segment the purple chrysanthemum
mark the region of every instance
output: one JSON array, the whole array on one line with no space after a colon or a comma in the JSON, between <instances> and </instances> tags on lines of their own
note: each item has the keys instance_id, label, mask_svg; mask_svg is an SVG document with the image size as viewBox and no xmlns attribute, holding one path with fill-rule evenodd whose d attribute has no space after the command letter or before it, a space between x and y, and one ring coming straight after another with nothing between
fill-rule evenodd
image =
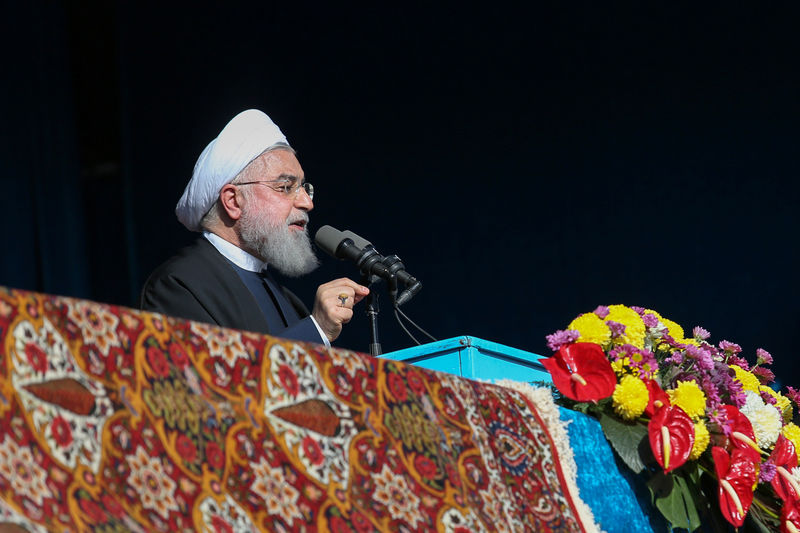
<instances>
[{"instance_id":1,"label":"purple chrysanthemum","mask_svg":"<svg viewBox=\"0 0 800 533\"><path fill-rule=\"evenodd\" d=\"M760 391L760 395L762 399L766 404L775 405L777 404L777 399L766 391Z\"/></svg>"},{"instance_id":2,"label":"purple chrysanthemum","mask_svg":"<svg viewBox=\"0 0 800 533\"><path fill-rule=\"evenodd\" d=\"M735 374L731 368L726 364L722 362L715 362L714 370L710 374L712 380L718 390L720 395L726 402L739 408L744 405L746 398L742 385L739 381L735 379Z\"/></svg>"},{"instance_id":3,"label":"purple chrysanthemum","mask_svg":"<svg viewBox=\"0 0 800 533\"><path fill-rule=\"evenodd\" d=\"M729 436L732 431L726 412L723 410L714 410L708 417L710 423L718 427L722 432L725 436Z\"/></svg>"},{"instance_id":4,"label":"purple chrysanthemum","mask_svg":"<svg viewBox=\"0 0 800 533\"><path fill-rule=\"evenodd\" d=\"M769 365L773 364L773 358L770 353L763 349L759 347L756 351L757 359L757 364L765 364Z\"/></svg>"},{"instance_id":5,"label":"purple chrysanthemum","mask_svg":"<svg viewBox=\"0 0 800 533\"><path fill-rule=\"evenodd\" d=\"M546 337L548 347L554 351L558 351L561 346L575 342L580 336L580 332L576 330L560 330Z\"/></svg>"},{"instance_id":6,"label":"purple chrysanthemum","mask_svg":"<svg viewBox=\"0 0 800 533\"><path fill-rule=\"evenodd\" d=\"M777 471L777 467L770 459L761 464L759 479L761 483L770 483L774 477Z\"/></svg>"},{"instance_id":7,"label":"purple chrysanthemum","mask_svg":"<svg viewBox=\"0 0 800 533\"><path fill-rule=\"evenodd\" d=\"M658 318L654 314L650 313L645 313L642 317L643 322L646 327L651 328L658 326Z\"/></svg>"},{"instance_id":8,"label":"purple chrysanthemum","mask_svg":"<svg viewBox=\"0 0 800 533\"><path fill-rule=\"evenodd\" d=\"M751 372L760 380L761 384L768 385L775 380L775 375L773 371L767 368L759 366L751 368Z\"/></svg>"},{"instance_id":9,"label":"purple chrysanthemum","mask_svg":"<svg viewBox=\"0 0 800 533\"><path fill-rule=\"evenodd\" d=\"M652 352L648 350L638 348L630 344L623 345L614 347L609 353L611 360L616 362L624 358L628 359L627 363L630 368L638 370L640 377L652 378L658 370L659 367L658 362Z\"/></svg>"},{"instance_id":10,"label":"purple chrysanthemum","mask_svg":"<svg viewBox=\"0 0 800 533\"><path fill-rule=\"evenodd\" d=\"M693 335L696 339L701 340L707 340L710 336L710 332L700 326L693 327Z\"/></svg>"},{"instance_id":11,"label":"purple chrysanthemum","mask_svg":"<svg viewBox=\"0 0 800 533\"><path fill-rule=\"evenodd\" d=\"M787 389L786 396L800 408L800 391L791 386L787 386L786 389Z\"/></svg>"},{"instance_id":12,"label":"purple chrysanthemum","mask_svg":"<svg viewBox=\"0 0 800 533\"><path fill-rule=\"evenodd\" d=\"M722 402L720 397L718 388L711 376L705 375L702 380L701 387L707 398L707 410L712 411L718 407Z\"/></svg>"},{"instance_id":13,"label":"purple chrysanthemum","mask_svg":"<svg viewBox=\"0 0 800 533\"><path fill-rule=\"evenodd\" d=\"M727 352L730 354L737 354L741 352L742 348L737 344L725 340L721 340L719 344L720 350Z\"/></svg>"},{"instance_id":14,"label":"purple chrysanthemum","mask_svg":"<svg viewBox=\"0 0 800 533\"><path fill-rule=\"evenodd\" d=\"M679 351L674 351L670 356L665 359L665 362L671 364L678 365L682 364L684 359L683 352Z\"/></svg>"},{"instance_id":15,"label":"purple chrysanthemum","mask_svg":"<svg viewBox=\"0 0 800 533\"><path fill-rule=\"evenodd\" d=\"M608 307L606 306L600 305L594 310L594 314L598 316L599 318L604 319L608 316L609 312L610 312Z\"/></svg>"},{"instance_id":16,"label":"purple chrysanthemum","mask_svg":"<svg viewBox=\"0 0 800 533\"><path fill-rule=\"evenodd\" d=\"M609 328L611 333L611 337L614 338L621 336L625 334L626 327L624 324L611 320L607 320L606 324Z\"/></svg>"},{"instance_id":17,"label":"purple chrysanthemum","mask_svg":"<svg viewBox=\"0 0 800 533\"><path fill-rule=\"evenodd\" d=\"M728 388L728 392L730 399L730 403L736 407L741 408L745 405L746 401L746 395L742 386L740 382L736 380L732 380Z\"/></svg>"},{"instance_id":18,"label":"purple chrysanthemum","mask_svg":"<svg viewBox=\"0 0 800 533\"><path fill-rule=\"evenodd\" d=\"M702 348L698 349L699 354L697 358L698 367L704 371L709 371L713 370L714 366L714 361L711 352Z\"/></svg>"}]
</instances>

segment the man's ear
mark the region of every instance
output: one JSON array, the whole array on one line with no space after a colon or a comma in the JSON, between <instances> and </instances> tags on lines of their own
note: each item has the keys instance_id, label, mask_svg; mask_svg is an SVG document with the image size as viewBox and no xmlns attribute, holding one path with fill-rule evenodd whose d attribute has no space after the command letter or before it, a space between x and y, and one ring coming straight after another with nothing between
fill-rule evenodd
<instances>
[{"instance_id":1,"label":"man's ear","mask_svg":"<svg viewBox=\"0 0 800 533\"><path fill-rule=\"evenodd\" d=\"M229 183L222 187L219 194L220 203L222 208L230 219L235 221L240 219L242 215L243 205L243 198L235 185Z\"/></svg>"}]
</instances>

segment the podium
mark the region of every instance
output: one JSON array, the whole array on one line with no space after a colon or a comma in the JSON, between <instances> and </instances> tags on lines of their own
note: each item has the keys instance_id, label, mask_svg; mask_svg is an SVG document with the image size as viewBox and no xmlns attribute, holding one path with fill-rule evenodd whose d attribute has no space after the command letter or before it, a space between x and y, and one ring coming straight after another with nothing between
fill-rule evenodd
<instances>
[{"instance_id":1,"label":"podium","mask_svg":"<svg viewBox=\"0 0 800 533\"><path fill-rule=\"evenodd\" d=\"M524 382L542 382L553 383L550 374L538 360L543 356L471 336L460 336L384 354L379 357L391 359L468 378L486 380L511 379Z\"/></svg>"},{"instance_id":2,"label":"podium","mask_svg":"<svg viewBox=\"0 0 800 533\"><path fill-rule=\"evenodd\" d=\"M672 530L650 503L645 482L629 471L615 455L596 420L582 413L559 407L561 421L568 421L568 434L578 470L577 482L582 498L591 509L597 521L607 533L625 533L631 531L642 533L666 533ZM550 374L539 361L542 356L472 336L460 336L380 355L380 357L398 361L467 378L488 381L507 379L524 382L553 383Z\"/></svg>"}]
</instances>

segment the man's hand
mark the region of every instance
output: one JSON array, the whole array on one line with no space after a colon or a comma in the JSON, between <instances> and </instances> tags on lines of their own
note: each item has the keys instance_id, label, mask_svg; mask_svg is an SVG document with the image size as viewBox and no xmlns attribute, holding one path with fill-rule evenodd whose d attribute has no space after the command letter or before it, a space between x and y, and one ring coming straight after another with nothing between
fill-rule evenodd
<instances>
[{"instance_id":1,"label":"man's hand","mask_svg":"<svg viewBox=\"0 0 800 533\"><path fill-rule=\"evenodd\" d=\"M369 293L369 289L347 278L341 278L324 284L318 288L312 313L313 317L328 338L332 342L340 335L343 325L351 320L353 315L353 306L360 301Z\"/></svg>"}]
</instances>

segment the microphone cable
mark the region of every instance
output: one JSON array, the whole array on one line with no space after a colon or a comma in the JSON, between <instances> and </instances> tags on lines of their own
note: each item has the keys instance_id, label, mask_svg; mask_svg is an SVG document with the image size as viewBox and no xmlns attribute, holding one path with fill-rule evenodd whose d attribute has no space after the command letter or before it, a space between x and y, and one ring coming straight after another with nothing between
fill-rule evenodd
<instances>
[{"instance_id":1,"label":"microphone cable","mask_svg":"<svg viewBox=\"0 0 800 533\"><path fill-rule=\"evenodd\" d=\"M421 344L414 336L406 327L403 323L400 317L402 316L405 320L409 322L412 326L425 335L430 339L435 342L438 340L430 334L425 330L417 324L402 311L398 306L394 305L394 315L398 323L405 332L417 345Z\"/></svg>"}]
</instances>

